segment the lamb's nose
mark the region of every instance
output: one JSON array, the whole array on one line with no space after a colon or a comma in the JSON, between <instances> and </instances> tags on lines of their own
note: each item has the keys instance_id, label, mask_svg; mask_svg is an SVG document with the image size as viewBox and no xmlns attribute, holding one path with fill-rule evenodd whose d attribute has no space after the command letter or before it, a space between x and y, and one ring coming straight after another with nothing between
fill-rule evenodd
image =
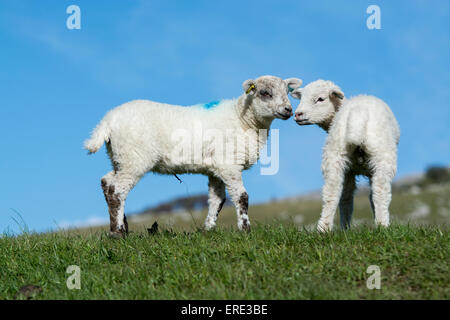
<instances>
[{"instance_id":1,"label":"lamb's nose","mask_svg":"<svg viewBox=\"0 0 450 320\"><path fill-rule=\"evenodd\" d=\"M295 118L301 118L299 117L303 116L303 112L296 112L295 114Z\"/></svg>"},{"instance_id":2,"label":"lamb's nose","mask_svg":"<svg viewBox=\"0 0 450 320\"><path fill-rule=\"evenodd\" d=\"M288 106L287 105L284 109L286 112L291 113L292 113L292 107Z\"/></svg>"}]
</instances>

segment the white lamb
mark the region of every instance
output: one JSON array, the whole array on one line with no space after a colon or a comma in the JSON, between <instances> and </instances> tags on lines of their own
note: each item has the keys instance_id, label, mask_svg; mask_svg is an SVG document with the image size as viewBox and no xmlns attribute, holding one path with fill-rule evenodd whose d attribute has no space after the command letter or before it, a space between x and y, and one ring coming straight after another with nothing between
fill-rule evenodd
<instances>
[{"instance_id":1,"label":"white lamb","mask_svg":"<svg viewBox=\"0 0 450 320\"><path fill-rule=\"evenodd\" d=\"M355 176L363 175L369 178L371 188L370 201L376 225L389 226L389 214L388 210L391 199L391 183L397 169L397 150L400 133L398 124L390 108L381 100L372 96L361 95L346 100L340 88L331 81L317 80L302 88L297 88L291 93L293 97L301 100L295 114L295 121L300 125L316 124L329 133L323 150L322 171L325 181L322 193L323 207L318 226L318 231L328 231L332 229L337 206L339 205L341 228L349 229L353 210L353 196L356 188Z\"/></svg>"},{"instance_id":2,"label":"white lamb","mask_svg":"<svg viewBox=\"0 0 450 320\"><path fill-rule=\"evenodd\" d=\"M209 176L209 209L205 224L207 231L215 226L217 217L225 201L225 186L236 208L239 229L250 231L250 222L248 216L248 195L242 182L242 171L251 167L259 159L259 151L265 144L271 123L276 118L287 120L292 114L292 107L287 93L301 85L301 80L294 78L283 80L273 76L264 76L254 80L246 80L243 84L244 93L237 99L225 100L212 104L185 107L165 104L146 100L139 100L126 103L108 112L93 132L92 136L85 144L85 148L91 153L96 153L106 141L107 151L114 169L101 179L101 184L109 210L111 236L124 236L129 231L124 212L124 206L127 195L146 172L168 174L197 173ZM249 146L242 148L229 147L246 140ZM209 131L210 136L201 138Z\"/></svg>"}]
</instances>

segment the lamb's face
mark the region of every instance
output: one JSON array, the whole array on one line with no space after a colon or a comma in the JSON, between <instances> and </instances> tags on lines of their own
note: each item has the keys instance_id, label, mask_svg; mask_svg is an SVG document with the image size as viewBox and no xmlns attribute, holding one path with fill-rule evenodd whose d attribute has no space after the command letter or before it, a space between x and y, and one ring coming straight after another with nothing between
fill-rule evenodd
<instances>
[{"instance_id":1,"label":"lamb's face","mask_svg":"<svg viewBox=\"0 0 450 320\"><path fill-rule=\"evenodd\" d=\"M339 87L330 81L318 80L308 84L308 85L303 88L296 88L291 94L295 99L300 99L300 103L295 112L295 121L300 125L304 125L317 124L322 126L330 123L334 117L335 114L342 102L344 95Z\"/></svg>"},{"instance_id":2,"label":"lamb's face","mask_svg":"<svg viewBox=\"0 0 450 320\"><path fill-rule=\"evenodd\" d=\"M300 87L302 82L300 79L292 78L284 80L280 78L272 76L263 76L256 79L246 80L243 85L244 92L251 97L252 103L255 107L256 117L266 120L271 120L275 118L286 120L292 115L292 107L288 97L288 92Z\"/></svg>"}]
</instances>

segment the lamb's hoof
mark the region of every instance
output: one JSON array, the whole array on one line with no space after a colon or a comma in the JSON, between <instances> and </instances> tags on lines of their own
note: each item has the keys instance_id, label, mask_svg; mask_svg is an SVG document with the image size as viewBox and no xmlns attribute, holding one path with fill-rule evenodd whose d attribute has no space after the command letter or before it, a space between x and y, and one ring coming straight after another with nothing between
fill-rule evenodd
<instances>
[{"instance_id":1,"label":"lamb's hoof","mask_svg":"<svg viewBox=\"0 0 450 320\"><path fill-rule=\"evenodd\" d=\"M330 231L332 230L332 226L321 221L320 220L317 227L317 231L321 233L331 232Z\"/></svg>"},{"instance_id":2,"label":"lamb's hoof","mask_svg":"<svg viewBox=\"0 0 450 320\"><path fill-rule=\"evenodd\" d=\"M242 226L238 228L240 231L249 233L251 232L251 228L249 224L243 224Z\"/></svg>"},{"instance_id":3,"label":"lamb's hoof","mask_svg":"<svg viewBox=\"0 0 450 320\"><path fill-rule=\"evenodd\" d=\"M215 224L207 223L205 223L203 230L207 232L210 231L214 230L216 226Z\"/></svg>"},{"instance_id":4,"label":"lamb's hoof","mask_svg":"<svg viewBox=\"0 0 450 320\"><path fill-rule=\"evenodd\" d=\"M389 227L389 222L381 221L382 222L378 221L375 221L375 223L376 227L381 228L385 228Z\"/></svg>"}]
</instances>

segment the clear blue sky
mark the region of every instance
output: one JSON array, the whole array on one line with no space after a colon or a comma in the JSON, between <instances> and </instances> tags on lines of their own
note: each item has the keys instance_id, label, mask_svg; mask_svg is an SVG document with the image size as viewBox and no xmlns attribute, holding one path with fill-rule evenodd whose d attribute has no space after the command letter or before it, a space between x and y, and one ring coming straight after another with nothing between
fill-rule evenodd
<instances>
[{"instance_id":1,"label":"clear blue sky","mask_svg":"<svg viewBox=\"0 0 450 320\"><path fill-rule=\"evenodd\" d=\"M449 101L450 73L450 2L446 1L200 1L43 1L10 1L0 0L0 94L0 153L0 231L18 231L15 211L19 212L30 229L42 231L65 225L108 218L107 209L100 187L100 178L111 168L104 149L94 156L87 156L81 145L106 111L124 102L139 98L186 105L239 96L243 80L269 74L284 77L301 77L305 83L321 78L336 81L348 96L364 93L378 96L389 104L398 118L402 132L399 153L398 177L422 171L429 164L448 164L450 158ZM320 188L322 184L320 168L321 150L326 135L317 127L298 127L292 119L285 122L276 119L273 126L280 129L280 170L276 176L260 176L258 165L244 175L251 203L298 194ZM174 197L186 195L186 185L191 195L207 191L207 180L204 176L183 175L184 185L173 177L148 174L132 192L127 200L127 211L132 212ZM366 26L366 9L372 3L381 7L381 30L368 30ZM68 30L66 9L71 3L81 7L81 30Z\"/></svg>"}]
</instances>

